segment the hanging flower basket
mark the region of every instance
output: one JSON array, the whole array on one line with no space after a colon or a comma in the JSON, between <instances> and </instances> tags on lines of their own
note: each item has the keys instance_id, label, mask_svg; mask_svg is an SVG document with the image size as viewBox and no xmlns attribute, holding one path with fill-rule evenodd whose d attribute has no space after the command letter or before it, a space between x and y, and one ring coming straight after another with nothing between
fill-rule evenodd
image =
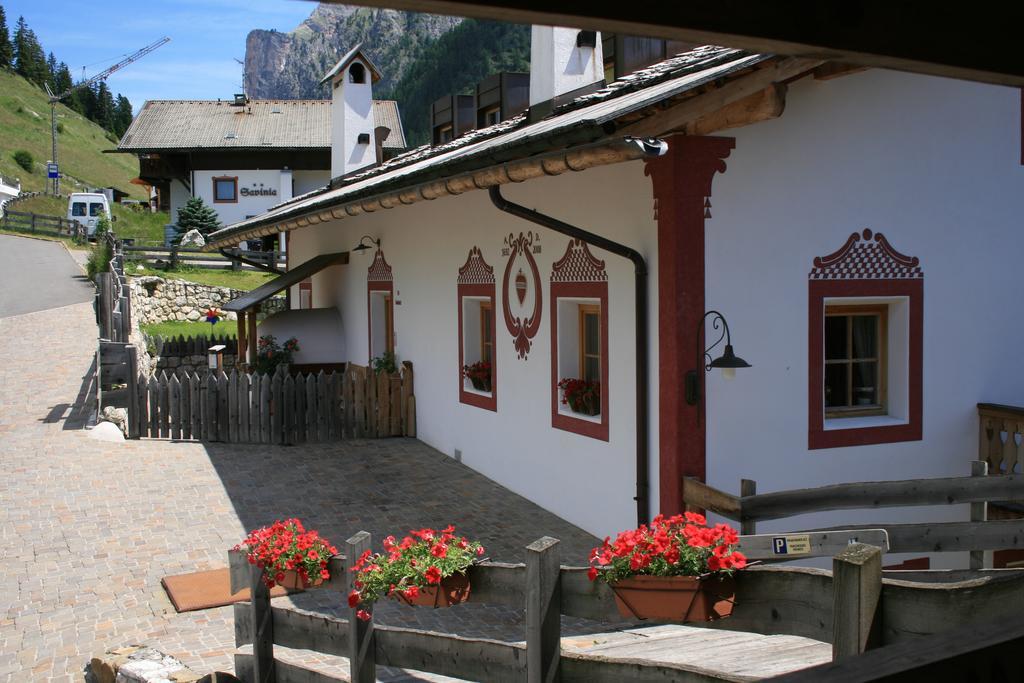
<instances>
[{"instance_id":1,"label":"hanging flower basket","mask_svg":"<svg viewBox=\"0 0 1024 683\"><path fill-rule=\"evenodd\" d=\"M348 597L348 605L357 611L356 617L369 620L370 614L364 609L358 609L360 605L368 605L383 597L389 597L411 605L446 607L467 601L470 594L470 583L465 571L485 552L480 543L456 536L454 526L450 525L441 531L427 528L412 531L399 542L391 535L383 540L384 553L373 554L368 549L358 558L352 570L356 572L354 587Z\"/></svg>"},{"instance_id":2,"label":"hanging flower basket","mask_svg":"<svg viewBox=\"0 0 1024 683\"><path fill-rule=\"evenodd\" d=\"M736 548L738 532L726 524L708 525L704 516L688 512L667 518L660 514L648 525L620 533L614 542L609 538L591 552L589 578L593 580L602 577L614 591L619 613L628 618L676 622L704 622L731 616L735 598L734 572L747 566L746 558Z\"/></svg>"},{"instance_id":3,"label":"hanging flower basket","mask_svg":"<svg viewBox=\"0 0 1024 683\"><path fill-rule=\"evenodd\" d=\"M735 580L731 577L718 577L713 574L705 577L675 576L648 576L640 575L620 580L611 585L620 614L625 618L646 619L676 622L703 622L729 617L733 609L735 594Z\"/></svg>"},{"instance_id":4,"label":"hanging flower basket","mask_svg":"<svg viewBox=\"0 0 1024 683\"><path fill-rule=\"evenodd\" d=\"M470 580L465 574L459 573L443 578L439 585L420 588L416 591L397 592L393 594L402 602L411 606L423 606L437 608L450 606L466 602L470 595Z\"/></svg>"},{"instance_id":5,"label":"hanging flower basket","mask_svg":"<svg viewBox=\"0 0 1024 683\"><path fill-rule=\"evenodd\" d=\"M328 565L330 559L338 550L314 530L307 531L299 519L293 518L282 521L275 521L273 525L251 531L245 540L232 548L245 554L249 562L262 570L265 584L271 589L276 585L297 589L319 585L330 577Z\"/></svg>"}]
</instances>

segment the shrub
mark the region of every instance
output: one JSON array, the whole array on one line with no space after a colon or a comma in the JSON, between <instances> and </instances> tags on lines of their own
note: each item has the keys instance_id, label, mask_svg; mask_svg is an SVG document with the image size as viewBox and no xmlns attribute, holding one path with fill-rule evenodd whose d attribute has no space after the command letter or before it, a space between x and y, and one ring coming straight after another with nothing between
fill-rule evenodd
<instances>
[{"instance_id":1,"label":"shrub","mask_svg":"<svg viewBox=\"0 0 1024 683\"><path fill-rule=\"evenodd\" d=\"M65 132L65 128L63 122L58 122L56 126L57 131L59 134L63 134Z\"/></svg>"},{"instance_id":2,"label":"shrub","mask_svg":"<svg viewBox=\"0 0 1024 683\"><path fill-rule=\"evenodd\" d=\"M376 374L385 373L391 374L397 372L397 361L394 352L386 351L379 356L372 358L370 362L372 368Z\"/></svg>"},{"instance_id":3,"label":"shrub","mask_svg":"<svg viewBox=\"0 0 1024 683\"><path fill-rule=\"evenodd\" d=\"M111 230L111 222L105 215L101 215L98 219L95 228L94 237L98 242L106 236Z\"/></svg>"},{"instance_id":4,"label":"shrub","mask_svg":"<svg viewBox=\"0 0 1024 683\"><path fill-rule=\"evenodd\" d=\"M112 250L105 240L97 243L90 251L86 266L87 276L94 281L97 275L109 271L109 263L112 257Z\"/></svg>"},{"instance_id":5,"label":"shrub","mask_svg":"<svg viewBox=\"0 0 1024 683\"><path fill-rule=\"evenodd\" d=\"M258 341L258 348L255 369L257 373L273 374L281 364L291 363L294 352L299 350L297 339L293 337L285 341L283 345L279 345L274 335L262 335Z\"/></svg>"},{"instance_id":6,"label":"shrub","mask_svg":"<svg viewBox=\"0 0 1024 683\"><path fill-rule=\"evenodd\" d=\"M16 150L13 155L14 161L24 170L29 173L33 173L34 160L33 155L29 152L25 150Z\"/></svg>"}]
</instances>

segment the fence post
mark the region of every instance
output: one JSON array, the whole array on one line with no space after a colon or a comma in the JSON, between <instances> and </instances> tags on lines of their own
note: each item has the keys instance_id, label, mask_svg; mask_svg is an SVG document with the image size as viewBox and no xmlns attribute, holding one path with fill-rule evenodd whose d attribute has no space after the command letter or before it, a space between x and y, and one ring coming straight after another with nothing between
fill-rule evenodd
<instances>
[{"instance_id":1,"label":"fence post","mask_svg":"<svg viewBox=\"0 0 1024 683\"><path fill-rule=\"evenodd\" d=\"M139 378L138 357L138 351L136 347L128 344L127 349L128 381L128 437L131 439L138 439L141 431L139 427L139 409L138 382Z\"/></svg>"},{"instance_id":2,"label":"fence post","mask_svg":"<svg viewBox=\"0 0 1024 683\"><path fill-rule=\"evenodd\" d=\"M100 309L99 313L100 319L100 335L102 339L112 339L113 278L113 274L109 272L99 273Z\"/></svg>"},{"instance_id":3,"label":"fence post","mask_svg":"<svg viewBox=\"0 0 1024 683\"><path fill-rule=\"evenodd\" d=\"M36 216L33 212L31 215L31 232L35 233L36 231Z\"/></svg>"},{"instance_id":4,"label":"fence post","mask_svg":"<svg viewBox=\"0 0 1024 683\"><path fill-rule=\"evenodd\" d=\"M970 552L970 569L977 570L992 566L992 552L980 550ZM975 522L982 522L987 521L987 502L970 503L970 521ZM971 477L985 477L988 473L988 463L985 461L971 461ZM1011 433L1008 438L1012 440L1013 436ZM1010 470L1012 473L1012 465Z\"/></svg>"},{"instance_id":5,"label":"fence post","mask_svg":"<svg viewBox=\"0 0 1024 683\"><path fill-rule=\"evenodd\" d=\"M371 616L370 620L364 621L357 618L357 608L351 608L348 615L349 629L348 639L351 683L374 683L376 678L373 636L372 605L368 605L364 608ZM371 549L371 535L365 531L361 531L345 541L346 596L353 590L356 573L352 570L361 554Z\"/></svg>"},{"instance_id":6,"label":"fence post","mask_svg":"<svg viewBox=\"0 0 1024 683\"><path fill-rule=\"evenodd\" d=\"M276 683L276 675L273 648L274 641L273 630L273 620L270 599L270 591L263 579L263 571L255 565L250 565L250 584L253 648L253 680L257 683Z\"/></svg>"},{"instance_id":7,"label":"fence post","mask_svg":"<svg viewBox=\"0 0 1024 683\"><path fill-rule=\"evenodd\" d=\"M833 660L857 655L879 645L881 629L881 549L876 546L855 543L833 558Z\"/></svg>"},{"instance_id":8,"label":"fence post","mask_svg":"<svg viewBox=\"0 0 1024 683\"><path fill-rule=\"evenodd\" d=\"M559 680L560 644L560 552L557 539L544 536L526 547L526 625L527 679L528 683L547 683Z\"/></svg>"},{"instance_id":9,"label":"fence post","mask_svg":"<svg viewBox=\"0 0 1024 683\"><path fill-rule=\"evenodd\" d=\"M756 495L756 481L747 479L741 479L740 494L741 498ZM740 523L742 535L756 535L756 521L746 519L743 515L741 506L741 518Z\"/></svg>"}]
</instances>

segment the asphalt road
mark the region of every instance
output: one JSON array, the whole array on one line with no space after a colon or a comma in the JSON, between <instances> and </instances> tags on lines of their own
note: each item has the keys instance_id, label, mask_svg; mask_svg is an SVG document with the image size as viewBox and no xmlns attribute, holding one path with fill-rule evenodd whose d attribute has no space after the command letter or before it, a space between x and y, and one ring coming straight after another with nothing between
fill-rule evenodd
<instances>
[{"instance_id":1,"label":"asphalt road","mask_svg":"<svg viewBox=\"0 0 1024 683\"><path fill-rule=\"evenodd\" d=\"M94 298L94 288L88 281L80 268L60 243L0 234L0 318L90 301Z\"/></svg>"}]
</instances>

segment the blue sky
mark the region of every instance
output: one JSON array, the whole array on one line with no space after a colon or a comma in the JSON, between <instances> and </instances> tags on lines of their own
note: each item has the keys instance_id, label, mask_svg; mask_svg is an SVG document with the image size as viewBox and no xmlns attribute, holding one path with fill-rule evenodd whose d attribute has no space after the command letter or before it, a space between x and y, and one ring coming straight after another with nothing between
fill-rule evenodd
<instances>
[{"instance_id":1,"label":"blue sky","mask_svg":"<svg viewBox=\"0 0 1024 683\"><path fill-rule=\"evenodd\" d=\"M128 97L136 110L147 99L206 99L227 98L240 90L243 69L234 59L244 59L246 34L253 29L275 29L285 32L292 30L314 10L316 3L303 0L153 0L141 3L136 0L103 0L99 2L84 0L0 0L6 12L8 25L12 33L19 15L23 15L29 27L34 30L46 50L68 64L76 81L80 78L85 64L87 77L93 75L139 49L167 35L172 41L108 78L111 89Z\"/></svg>"}]
</instances>

